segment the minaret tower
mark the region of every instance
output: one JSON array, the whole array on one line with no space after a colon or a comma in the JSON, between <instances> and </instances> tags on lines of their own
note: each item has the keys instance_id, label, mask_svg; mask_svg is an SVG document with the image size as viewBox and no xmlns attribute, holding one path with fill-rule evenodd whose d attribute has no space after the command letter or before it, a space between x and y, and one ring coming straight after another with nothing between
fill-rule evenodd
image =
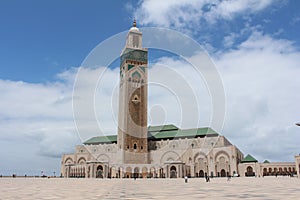
<instances>
[{"instance_id":1,"label":"minaret tower","mask_svg":"<svg viewBox=\"0 0 300 200\"><path fill-rule=\"evenodd\" d=\"M142 34L136 26L136 22L134 19L133 25L128 32L125 47L122 52L121 57L120 69L119 102L118 129L118 147L122 150L123 154L123 164L147 164L148 162L147 126L147 81L148 65L147 67L148 59L148 51L146 48L142 48Z\"/></svg>"}]
</instances>

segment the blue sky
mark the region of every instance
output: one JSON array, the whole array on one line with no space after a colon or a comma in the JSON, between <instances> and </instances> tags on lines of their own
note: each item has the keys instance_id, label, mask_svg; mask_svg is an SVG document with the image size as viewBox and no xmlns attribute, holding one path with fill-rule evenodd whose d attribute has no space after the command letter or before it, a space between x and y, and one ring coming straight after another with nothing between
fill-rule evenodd
<instances>
[{"instance_id":1,"label":"blue sky","mask_svg":"<svg viewBox=\"0 0 300 200\"><path fill-rule=\"evenodd\" d=\"M132 15L126 11L124 1L42 1L44 2L34 0L24 1L16 1L2 1L0 9L1 31L1 54L2 59L1 76L3 79L16 80L21 80L31 82L43 82L51 80L57 73L74 66L79 66L88 53L99 43L109 37L121 31L125 31L131 25Z\"/></svg>"},{"instance_id":2,"label":"blue sky","mask_svg":"<svg viewBox=\"0 0 300 200\"><path fill-rule=\"evenodd\" d=\"M135 14L132 10L128 9L129 5L136 8L137 4L120 1L42 1L33 0L25 1L2 1L0 9L1 30L0 34L2 63L1 70L1 79L20 80L31 82L45 82L53 79L57 73L74 66L79 66L88 53L94 48L96 44L115 34L128 29ZM244 27L245 21L251 26L259 25L261 30L265 32L273 35L277 38L284 38L295 42L295 46L299 47L299 1L284 1L271 6L257 13L241 14L232 20L228 21L221 20L216 22L215 26L206 26L205 29L197 30L187 30L190 31L200 31L194 35L190 34L200 43L208 43L200 39L205 35L214 35L209 43L219 50L223 48L222 42L224 35L238 32ZM245 39L249 34L246 33L237 40L237 43ZM158 25L154 23L146 24L152 26ZM178 27L170 26L172 29Z\"/></svg>"},{"instance_id":3,"label":"blue sky","mask_svg":"<svg viewBox=\"0 0 300 200\"><path fill-rule=\"evenodd\" d=\"M42 170L48 172L59 171L60 155L74 150L75 145L82 143L75 132L72 108L72 90L76 73L86 56L101 42L112 36L130 28L133 18L137 19L138 27L160 27L169 28L186 34L204 47L215 63L223 80L226 96L226 117L223 134L246 154L250 153L260 160L267 159L274 161L293 161L293 156L300 152L300 146L298 145L300 129L294 126L295 122L300 121L299 91L300 55L300 2L295 0L287 1L272 0L252 1L235 0L229 1L98 1L44 1L32 0L24 1L0 1L0 55L1 60L0 71L0 106L1 112L0 117L1 159L0 174L37 174ZM161 65L171 65L184 72L185 63L175 57L153 50L150 61L154 70ZM117 69L111 69L108 76L117 81ZM107 130L115 129L110 119L107 119ZM176 124L176 119L169 118L164 121ZM111 83L107 82L107 89Z\"/></svg>"}]
</instances>

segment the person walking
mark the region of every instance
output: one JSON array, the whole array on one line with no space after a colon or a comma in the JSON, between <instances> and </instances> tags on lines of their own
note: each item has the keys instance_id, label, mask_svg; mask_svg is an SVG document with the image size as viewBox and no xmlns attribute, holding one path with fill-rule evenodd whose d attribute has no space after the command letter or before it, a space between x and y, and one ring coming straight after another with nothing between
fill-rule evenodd
<instances>
[{"instance_id":1,"label":"person walking","mask_svg":"<svg viewBox=\"0 0 300 200\"><path fill-rule=\"evenodd\" d=\"M186 176L183 178L185 179L185 183L189 182L188 181L188 177Z\"/></svg>"}]
</instances>

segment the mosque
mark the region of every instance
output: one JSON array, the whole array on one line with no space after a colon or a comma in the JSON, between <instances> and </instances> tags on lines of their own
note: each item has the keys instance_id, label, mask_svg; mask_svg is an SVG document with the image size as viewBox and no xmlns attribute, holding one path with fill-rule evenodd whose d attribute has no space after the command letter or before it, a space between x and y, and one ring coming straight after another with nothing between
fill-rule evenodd
<instances>
[{"instance_id":1,"label":"mosque","mask_svg":"<svg viewBox=\"0 0 300 200\"><path fill-rule=\"evenodd\" d=\"M128 33L125 46L121 54L119 92L119 100L118 131L117 135L103 136L94 137L77 146L73 154L65 154L62 156L61 169L61 176L68 178L72 177L93 178L168 178L197 177L256 176L285 175L294 175L299 174L300 162L300 155L295 157L295 162L283 162L271 163L267 160L260 164L251 154L244 157L242 152L234 145L224 137L211 128L207 127L188 129L182 129L172 124L157 126L147 126L147 100L148 90L147 86L148 74L148 50L142 47L142 34L136 26L135 20Z\"/></svg>"}]
</instances>

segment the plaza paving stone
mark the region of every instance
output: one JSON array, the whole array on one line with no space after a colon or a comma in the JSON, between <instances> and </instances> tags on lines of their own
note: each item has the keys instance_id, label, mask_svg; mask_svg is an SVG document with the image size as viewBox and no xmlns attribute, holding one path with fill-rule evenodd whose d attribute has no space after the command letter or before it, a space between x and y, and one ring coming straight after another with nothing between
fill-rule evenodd
<instances>
[{"instance_id":1,"label":"plaza paving stone","mask_svg":"<svg viewBox=\"0 0 300 200\"><path fill-rule=\"evenodd\" d=\"M42 178L0 178L0 199L6 200L13 199L39 199L43 200L64 199L87 199L91 200L96 199L149 199L236 199L262 199L266 200L271 199L300 199L300 179L287 177L243 178L233 178L229 181L225 178L213 178L208 183L202 178L197 178L189 179L187 184L183 179L92 179L88 179Z\"/></svg>"}]
</instances>

